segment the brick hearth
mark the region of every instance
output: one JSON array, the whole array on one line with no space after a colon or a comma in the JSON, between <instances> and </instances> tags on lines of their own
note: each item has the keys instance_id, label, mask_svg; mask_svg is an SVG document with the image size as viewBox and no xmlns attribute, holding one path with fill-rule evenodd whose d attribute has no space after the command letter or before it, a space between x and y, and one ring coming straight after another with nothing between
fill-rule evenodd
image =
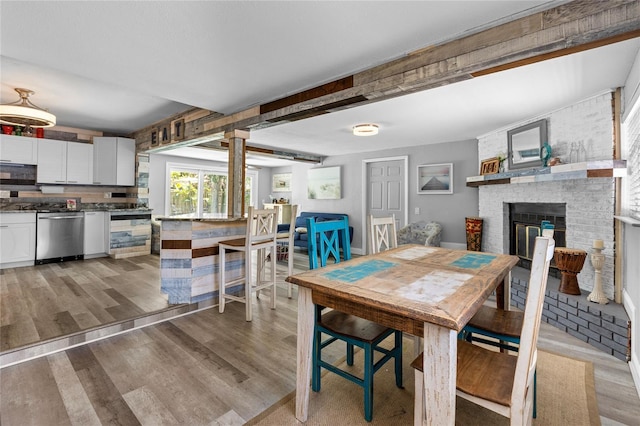
<instances>
[{"instance_id":1,"label":"brick hearth","mask_svg":"<svg viewBox=\"0 0 640 426\"><path fill-rule=\"evenodd\" d=\"M559 280L549 276L542 317L544 321L569 334L623 361L628 361L630 354L630 330L631 324L628 316L622 305L611 302L605 305L594 303L587 300L589 292L582 290L582 295L575 296L558 292ZM530 271L517 267L512 271L511 296L511 305L520 309L524 309Z\"/></svg>"}]
</instances>

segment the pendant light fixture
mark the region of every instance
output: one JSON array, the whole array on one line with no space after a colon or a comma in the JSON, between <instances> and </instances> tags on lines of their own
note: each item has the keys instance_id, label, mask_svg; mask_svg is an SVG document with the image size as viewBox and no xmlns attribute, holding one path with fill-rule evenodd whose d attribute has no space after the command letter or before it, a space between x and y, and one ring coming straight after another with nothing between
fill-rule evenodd
<instances>
[{"instance_id":1,"label":"pendant light fixture","mask_svg":"<svg viewBox=\"0 0 640 426\"><path fill-rule=\"evenodd\" d=\"M357 136L372 136L378 134L378 125L374 124L359 124L353 127L353 134Z\"/></svg>"},{"instance_id":2,"label":"pendant light fixture","mask_svg":"<svg viewBox=\"0 0 640 426\"><path fill-rule=\"evenodd\" d=\"M50 127L56 125L56 117L46 110L35 105L28 100L29 96L36 93L28 89L20 88L13 89L19 94L20 99L13 103L0 105L0 123L17 126L34 127L38 128L43 127Z\"/></svg>"}]
</instances>

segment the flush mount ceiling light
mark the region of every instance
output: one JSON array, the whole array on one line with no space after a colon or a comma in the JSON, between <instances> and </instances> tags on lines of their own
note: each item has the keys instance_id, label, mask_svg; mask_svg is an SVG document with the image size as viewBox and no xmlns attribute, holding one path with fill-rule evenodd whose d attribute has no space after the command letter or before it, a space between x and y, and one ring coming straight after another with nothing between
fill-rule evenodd
<instances>
[{"instance_id":1,"label":"flush mount ceiling light","mask_svg":"<svg viewBox=\"0 0 640 426\"><path fill-rule=\"evenodd\" d=\"M13 89L19 93L20 99L13 103L0 105L0 122L4 124L20 126L43 127L50 127L56 125L56 117L46 110L35 105L29 101L28 96L35 93L29 89L19 88Z\"/></svg>"},{"instance_id":2,"label":"flush mount ceiling light","mask_svg":"<svg viewBox=\"0 0 640 426\"><path fill-rule=\"evenodd\" d=\"M353 127L353 134L357 136L372 136L378 134L378 125L374 124L359 124Z\"/></svg>"}]
</instances>

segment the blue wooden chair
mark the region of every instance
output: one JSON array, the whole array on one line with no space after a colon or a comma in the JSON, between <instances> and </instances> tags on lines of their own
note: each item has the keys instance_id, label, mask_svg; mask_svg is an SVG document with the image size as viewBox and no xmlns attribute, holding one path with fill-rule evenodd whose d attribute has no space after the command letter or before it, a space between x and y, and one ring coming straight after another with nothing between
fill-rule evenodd
<instances>
[{"instance_id":1,"label":"blue wooden chair","mask_svg":"<svg viewBox=\"0 0 640 426\"><path fill-rule=\"evenodd\" d=\"M312 365L312 389L316 392L320 391L321 368L328 370L364 388L364 401L365 421L372 421L373 403L373 376L388 360L395 359L396 386L402 389L402 333L356 316L333 310L323 314L324 307L316 305ZM346 217L340 220L317 222L312 218L307 219L309 265L311 270L326 266L328 260L331 256L337 264L341 261L340 246L344 247L342 257L346 260L351 258L348 229L348 220ZM352 366L354 362L354 346L360 347L364 352L364 373L362 378L322 360L322 349L337 341L345 341L347 346L347 365ZM394 347L390 349L379 347L380 343L394 333ZM383 356L376 363L374 359L374 351L380 352ZM323 334L330 336L323 341Z\"/></svg>"}]
</instances>

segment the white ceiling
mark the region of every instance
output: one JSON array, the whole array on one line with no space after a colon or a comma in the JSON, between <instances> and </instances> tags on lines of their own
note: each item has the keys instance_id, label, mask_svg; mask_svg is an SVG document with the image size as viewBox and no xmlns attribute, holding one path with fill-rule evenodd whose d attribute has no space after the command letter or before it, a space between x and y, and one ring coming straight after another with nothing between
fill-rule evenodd
<instances>
[{"instance_id":1,"label":"white ceiling","mask_svg":"<svg viewBox=\"0 0 640 426\"><path fill-rule=\"evenodd\" d=\"M279 2L267 1L229 1L17 2L0 1L0 103L17 100L13 87L25 87L35 91L32 101L56 114L59 125L127 134L194 106L228 114L286 96L402 56L417 49L565 2L537 1L362 1L342 2L320 1ZM406 146L469 139L622 85L640 45L638 39L411 95L251 132L250 144L319 155L337 155ZM380 125L380 135L363 139L350 135L352 125L370 121ZM261 161L251 158L248 164L277 165L273 160Z\"/></svg>"}]
</instances>

